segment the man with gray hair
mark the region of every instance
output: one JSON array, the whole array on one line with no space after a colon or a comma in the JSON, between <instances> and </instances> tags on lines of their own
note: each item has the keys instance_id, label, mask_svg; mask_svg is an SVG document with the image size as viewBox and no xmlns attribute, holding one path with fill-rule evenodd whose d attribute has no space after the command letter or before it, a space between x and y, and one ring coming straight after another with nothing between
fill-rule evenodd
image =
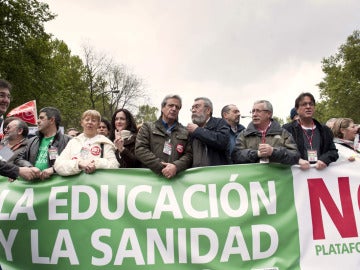
<instances>
[{"instance_id":1,"label":"man with gray hair","mask_svg":"<svg viewBox=\"0 0 360 270\"><path fill-rule=\"evenodd\" d=\"M213 106L211 100L205 97L199 97L195 99L191 109L192 115L192 122L187 125L188 132L190 133L193 151L193 167L201 167L208 166L225 165L230 163L227 152L229 141L229 127L225 120L221 118L216 118L212 116L213 112Z\"/></svg>"},{"instance_id":2,"label":"man with gray hair","mask_svg":"<svg viewBox=\"0 0 360 270\"><path fill-rule=\"evenodd\" d=\"M279 123L272 119L273 112L273 108L270 102L266 100L259 100L254 103L252 111L252 121L244 131L237 137L235 148L232 154L233 163L267 163L272 162L293 165L298 163L300 156L295 142L291 134L280 126Z\"/></svg>"},{"instance_id":3,"label":"man with gray hair","mask_svg":"<svg viewBox=\"0 0 360 270\"><path fill-rule=\"evenodd\" d=\"M161 117L155 122L144 123L140 129L137 136L135 146L135 154L137 159L141 162L143 166L151 169L152 171L169 179L173 177L179 172L191 167L192 161L192 152L188 134L184 126L181 125L178 121L178 115L182 105L181 97L177 95L168 95L163 100L161 104Z\"/></svg>"}]
</instances>

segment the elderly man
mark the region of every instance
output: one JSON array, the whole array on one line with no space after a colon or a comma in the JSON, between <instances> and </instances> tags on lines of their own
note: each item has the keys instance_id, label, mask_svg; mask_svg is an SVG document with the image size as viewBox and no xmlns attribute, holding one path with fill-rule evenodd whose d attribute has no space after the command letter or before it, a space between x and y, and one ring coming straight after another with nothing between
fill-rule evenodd
<instances>
[{"instance_id":1,"label":"elderly man","mask_svg":"<svg viewBox=\"0 0 360 270\"><path fill-rule=\"evenodd\" d=\"M321 170L327 167L331 162L335 162L339 158L336 147L333 141L333 135L330 129L325 125L320 124L313 116L315 112L315 98L311 93L307 92L299 95L295 101L295 107L299 116L298 120L285 127L292 135L295 140L301 156L299 163L301 169L305 170L309 169L311 164L315 165L316 169Z\"/></svg>"},{"instance_id":2,"label":"elderly man","mask_svg":"<svg viewBox=\"0 0 360 270\"><path fill-rule=\"evenodd\" d=\"M23 121L21 119L17 118L9 122L4 129L4 138L2 142L3 147L8 147L12 152L12 156L7 159L8 164L9 163L13 163L15 159L26 147L28 141L27 137L29 130L27 124ZM9 119L8 117L5 121Z\"/></svg>"},{"instance_id":3,"label":"elderly man","mask_svg":"<svg viewBox=\"0 0 360 270\"><path fill-rule=\"evenodd\" d=\"M193 153L193 167L213 166L220 165L225 165L230 163L227 152L229 141L229 127L225 120L221 118L216 118L212 116L213 112L213 106L211 100L205 97L199 97L194 100L194 103L191 109L192 113L192 123L187 124L187 129L190 134L192 143Z\"/></svg>"},{"instance_id":4,"label":"elderly man","mask_svg":"<svg viewBox=\"0 0 360 270\"><path fill-rule=\"evenodd\" d=\"M135 153L136 157L142 164L144 166L151 169L152 171L169 179L173 177L179 172L191 167L192 161L192 152L187 130L178 122L178 115L182 105L181 98L177 95L168 95L163 100L161 104L161 115L159 119L152 123L144 123L138 133L135 146Z\"/></svg>"},{"instance_id":5,"label":"elderly man","mask_svg":"<svg viewBox=\"0 0 360 270\"><path fill-rule=\"evenodd\" d=\"M254 103L252 111L252 121L244 131L238 136L232 158L234 163L266 163L273 162L293 165L298 163L299 159L299 154L294 140L289 132L280 127L279 123L272 119L273 112L273 108L270 102L266 100L259 100Z\"/></svg>"},{"instance_id":6,"label":"elderly man","mask_svg":"<svg viewBox=\"0 0 360 270\"><path fill-rule=\"evenodd\" d=\"M37 122L38 126L38 130L35 136L30 139L28 144L24 151L15 159L14 163L19 166L32 167L36 167L41 170L40 177L43 180L49 177L55 173L55 171L53 167L56 159L61 153L69 141L72 137L62 134L59 129L61 118L59 110L53 107L46 107L41 109Z\"/></svg>"}]
</instances>

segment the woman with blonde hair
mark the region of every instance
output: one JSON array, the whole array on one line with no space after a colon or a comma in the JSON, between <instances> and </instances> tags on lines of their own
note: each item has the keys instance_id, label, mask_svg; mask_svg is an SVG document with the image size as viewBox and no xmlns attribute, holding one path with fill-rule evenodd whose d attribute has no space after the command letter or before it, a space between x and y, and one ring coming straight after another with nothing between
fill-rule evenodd
<instances>
[{"instance_id":1,"label":"woman with blonde hair","mask_svg":"<svg viewBox=\"0 0 360 270\"><path fill-rule=\"evenodd\" d=\"M357 135L358 127L351 118L337 118L333 124L332 130L334 137L334 142L338 150L339 156L339 160L345 160L354 161L359 158L358 146L354 143L356 135Z\"/></svg>"},{"instance_id":2,"label":"woman with blonde hair","mask_svg":"<svg viewBox=\"0 0 360 270\"><path fill-rule=\"evenodd\" d=\"M97 169L103 169L118 168L119 165L115 156L115 148L113 143L108 138L103 135L97 134L97 129L100 123L101 116L99 112L95 110L87 110L82 114L81 121L81 125L83 129L83 133L69 141L69 142L61 154L56 160L54 167L57 173L64 176L77 174L83 171L86 173L92 173Z\"/></svg>"}]
</instances>

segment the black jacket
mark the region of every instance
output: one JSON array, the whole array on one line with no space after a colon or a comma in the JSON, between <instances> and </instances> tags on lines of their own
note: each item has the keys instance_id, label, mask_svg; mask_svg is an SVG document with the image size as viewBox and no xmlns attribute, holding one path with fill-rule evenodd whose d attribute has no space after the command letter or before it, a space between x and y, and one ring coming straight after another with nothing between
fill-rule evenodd
<instances>
[{"instance_id":1,"label":"black jacket","mask_svg":"<svg viewBox=\"0 0 360 270\"><path fill-rule=\"evenodd\" d=\"M19 168L16 166L12 164L9 164L4 161L1 160L0 163L0 175L11 178L12 179L16 179L18 177L19 173Z\"/></svg>"},{"instance_id":2,"label":"black jacket","mask_svg":"<svg viewBox=\"0 0 360 270\"><path fill-rule=\"evenodd\" d=\"M338 152L335 145L333 141L333 135L330 129L326 126L321 124L317 120L313 119L313 121L319 131L321 137L320 142L320 152L317 159L322 161L328 165L332 162L335 162L338 158ZM306 159L306 151L305 144L303 136L303 130L301 126L298 122L299 121L295 121L288 124L286 124L282 127L290 132L293 136L294 140L295 140L302 159Z\"/></svg>"},{"instance_id":3,"label":"black jacket","mask_svg":"<svg viewBox=\"0 0 360 270\"><path fill-rule=\"evenodd\" d=\"M43 137L42 133L37 132L35 136L30 139L27 146L23 152L19 154L17 158L15 159L14 164L20 167L33 167L35 164L39 149L40 142ZM53 147L57 148L58 155L60 155L63 150L66 146L68 142L72 137L63 134L58 130L52 142L49 147ZM53 166L56 159L50 160L49 153L48 154L48 161L49 167Z\"/></svg>"},{"instance_id":4,"label":"black jacket","mask_svg":"<svg viewBox=\"0 0 360 270\"><path fill-rule=\"evenodd\" d=\"M229 126L224 119L220 118L211 117L210 119L203 128L201 127L197 128L191 135L191 139L193 150L193 167L213 166L220 165L225 165L230 163L229 158L227 153L228 149L229 139Z\"/></svg>"}]
</instances>

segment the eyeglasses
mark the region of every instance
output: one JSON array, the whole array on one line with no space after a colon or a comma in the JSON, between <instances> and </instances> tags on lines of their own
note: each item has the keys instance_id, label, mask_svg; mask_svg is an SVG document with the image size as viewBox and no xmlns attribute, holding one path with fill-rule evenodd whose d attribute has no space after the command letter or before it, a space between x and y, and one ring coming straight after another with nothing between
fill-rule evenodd
<instances>
[{"instance_id":1,"label":"eyeglasses","mask_svg":"<svg viewBox=\"0 0 360 270\"><path fill-rule=\"evenodd\" d=\"M262 110L258 109L254 109L249 113L253 114L263 112L269 112L269 110L264 110L266 109Z\"/></svg>"},{"instance_id":2,"label":"eyeglasses","mask_svg":"<svg viewBox=\"0 0 360 270\"><path fill-rule=\"evenodd\" d=\"M10 94L0 93L0 99L9 98L7 99L11 100L11 95Z\"/></svg>"},{"instance_id":3,"label":"eyeglasses","mask_svg":"<svg viewBox=\"0 0 360 270\"><path fill-rule=\"evenodd\" d=\"M190 111L196 110L196 111L202 107L202 104L197 104L193 105L190 109ZM206 107L208 106L204 104L203 106Z\"/></svg>"},{"instance_id":4,"label":"eyeglasses","mask_svg":"<svg viewBox=\"0 0 360 270\"><path fill-rule=\"evenodd\" d=\"M303 102L305 103L301 103L300 106L303 107L307 107L308 106L313 107L314 105L314 103L312 102Z\"/></svg>"}]
</instances>

